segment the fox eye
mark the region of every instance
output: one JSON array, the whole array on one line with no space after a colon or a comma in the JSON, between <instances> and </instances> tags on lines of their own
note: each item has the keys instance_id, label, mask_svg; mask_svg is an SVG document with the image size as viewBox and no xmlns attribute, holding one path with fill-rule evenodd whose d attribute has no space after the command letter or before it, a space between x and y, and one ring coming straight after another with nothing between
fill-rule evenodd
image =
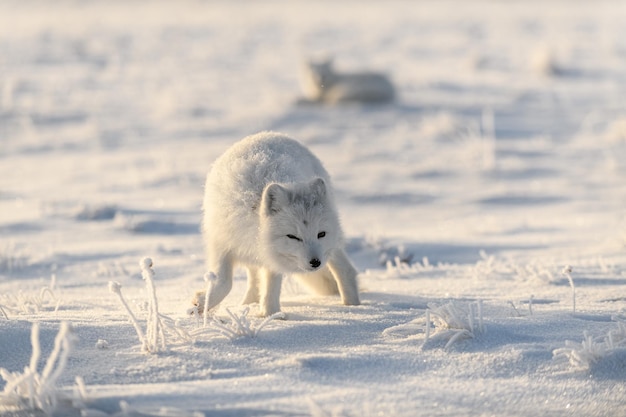
<instances>
[{"instance_id":1,"label":"fox eye","mask_svg":"<svg viewBox=\"0 0 626 417\"><path fill-rule=\"evenodd\" d=\"M317 236L318 239L320 239L326 236L326 232L322 231L323 232L319 232Z\"/></svg>"},{"instance_id":2,"label":"fox eye","mask_svg":"<svg viewBox=\"0 0 626 417\"><path fill-rule=\"evenodd\" d=\"M301 241L303 240L298 237L294 235L290 234L289 234L285 236L289 238L289 239L298 240L296 241Z\"/></svg>"}]
</instances>

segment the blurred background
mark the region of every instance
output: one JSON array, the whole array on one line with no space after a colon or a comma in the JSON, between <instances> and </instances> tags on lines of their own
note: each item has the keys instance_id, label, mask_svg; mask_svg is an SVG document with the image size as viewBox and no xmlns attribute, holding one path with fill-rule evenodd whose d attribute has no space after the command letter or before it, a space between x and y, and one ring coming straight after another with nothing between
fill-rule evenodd
<instances>
[{"instance_id":1,"label":"blurred background","mask_svg":"<svg viewBox=\"0 0 626 417\"><path fill-rule=\"evenodd\" d=\"M4 151L37 142L36 137L51 135L59 147L88 141L105 149L121 143L159 138L180 139L218 135L225 129L235 129L234 136L275 125L272 120L285 114L301 92L301 67L304 61L321 54L332 56L339 70L369 69L387 72L398 86L400 105L419 111L446 109L480 113L486 106L496 109L514 106L538 112L530 127L501 128L505 135L521 135L523 128L549 134L565 134L564 129L575 127L592 112L623 110L626 45L623 2L541 1L403 2L302 1L226 2L192 1L132 1L3 1L0 7L0 72L2 136ZM554 110L577 114L574 120L559 120L561 126L547 119Z\"/></svg>"}]
</instances>

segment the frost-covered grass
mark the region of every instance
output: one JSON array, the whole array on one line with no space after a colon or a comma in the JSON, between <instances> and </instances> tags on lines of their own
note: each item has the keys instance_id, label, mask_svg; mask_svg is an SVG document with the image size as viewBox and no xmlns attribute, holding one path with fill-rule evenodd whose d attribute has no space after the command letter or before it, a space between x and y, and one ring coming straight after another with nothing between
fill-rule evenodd
<instances>
[{"instance_id":1,"label":"frost-covered grass","mask_svg":"<svg viewBox=\"0 0 626 417\"><path fill-rule=\"evenodd\" d=\"M109 291L117 295L128 316L135 330L140 343L142 352L151 353L156 353L163 352L168 350L167 336L171 336L177 341L192 342L190 335L175 320L160 313L158 307L158 301L154 279L153 263L151 258L144 258L139 262L142 272L142 277L146 283L146 288L148 293L147 316L146 320L145 331L144 330L122 294L121 289L121 284L116 281L109 281Z\"/></svg>"},{"instance_id":2,"label":"frost-covered grass","mask_svg":"<svg viewBox=\"0 0 626 417\"><path fill-rule=\"evenodd\" d=\"M223 320L215 315L213 311L211 313L208 308L211 289L217 278L213 271L204 275L204 280L207 284L206 291L197 293L193 302L194 306L188 309L187 313L196 320L198 328L190 332L193 336L197 337L205 335L221 335L226 337L231 340L243 337L250 338L255 338L268 323L273 320L279 318L284 319L284 315L281 311L261 320L251 321L248 317L251 308L246 307L238 314L233 313L230 309L225 308L229 321Z\"/></svg>"},{"instance_id":3,"label":"frost-covered grass","mask_svg":"<svg viewBox=\"0 0 626 417\"><path fill-rule=\"evenodd\" d=\"M30 257L26 250L18 247L13 241L5 242L0 247L0 273L12 273L20 270L27 266L29 261Z\"/></svg>"},{"instance_id":4,"label":"frost-covered grass","mask_svg":"<svg viewBox=\"0 0 626 417\"><path fill-rule=\"evenodd\" d=\"M440 305L430 304L422 316L407 323L393 326L384 330L383 335L395 338L402 337L411 337L418 336L423 339L421 343L422 349L437 346L444 342L443 349L448 349L457 342L464 339L474 339L486 332L483 314L483 301L468 303L464 306L455 300Z\"/></svg>"},{"instance_id":5,"label":"frost-covered grass","mask_svg":"<svg viewBox=\"0 0 626 417\"><path fill-rule=\"evenodd\" d=\"M574 368L578 370L591 370L601 362L609 358L617 352L626 350L626 321L617 317L612 318L617 321L617 329L613 329L608 332L606 336L598 337L592 337L586 329L583 334L583 340L580 344L567 339L565 347L556 349L553 353L555 357L566 357Z\"/></svg>"},{"instance_id":6,"label":"frost-covered grass","mask_svg":"<svg viewBox=\"0 0 626 417\"><path fill-rule=\"evenodd\" d=\"M15 294L0 294L0 309L3 316L8 319L8 313L18 315L26 315L46 311L58 311L62 300L56 297L55 293L56 279L56 275L52 274L50 280L50 284L41 288L38 292L27 292L20 290Z\"/></svg>"},{"instance_id":7,"label":"frost-covered grass","mask_svg":"<svg viewBox=\"0 0 626 417\"><path fill-rule=\"evenodd\" d=\"M239 314L232 313L230 309L224 308L230 321L224 321L217 317L213 316L210 321L207 318L208 314L204 314L204 326L190 332L194 336L198 336L216 334L221 335L231 340L234 340L242 337L247 338L256 338L264 327L272 320L284 318L284 314L280 312L256 321L252 321L247 317L250 311L249 307L245 307Z\"/></svg>"},{"instance_id":8,"label":"frost-covered grass","mask_svg":"<svg viewBox=\"0 0 626 417\"><path fill-rule=\"evenodd\" d=\"M39 326L36 322L32 325L31 338L32 353L29 365L24 368L24 372L12 372L0 367L0 375L6 382L4 389L0 394L0 405L11 408L31 410L41 410L47 415L52 415L60 401L63 397L57 386L57 382L66 368L69 357L77 341L77 337L71 325L63 321L54 342L54 347L41 372L38 368L41 357L41 350L39 338Z\"/></svg>"},{"instance_id":9,"label":"frost-covered grass","mask_svg":"<svg viewBox=\"0 0 626 417\"><path fill-rule=\"evenodd\" d=\"M456 303L452 302L439 306L430 306L425 315L425 330L424 347L430 341L434 341L442 339L446 341L445 348L447 349L459 340L470 338L470 340L485 332L485 328L483 320L482 301L468 304L467 309L462 308ZM434 334L431 328L434 328Z\"/></svg>"}]
</instances>

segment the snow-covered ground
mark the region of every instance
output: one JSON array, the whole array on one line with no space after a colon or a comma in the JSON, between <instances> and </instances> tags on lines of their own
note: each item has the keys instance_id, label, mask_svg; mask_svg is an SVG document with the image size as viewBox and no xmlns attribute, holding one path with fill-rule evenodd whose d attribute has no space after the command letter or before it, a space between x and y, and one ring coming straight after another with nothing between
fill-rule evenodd
<instances>
[{"instance_id":1,"label":"snow-covered ground","mask_svg":"<svg viewBox=\"0 0 626 417\"><path fill-rule=\"evenodd\" d=\"M61 375L44 391L75 402L59 401L57 415L278 416L626 416L626 4L622 1L526 1L360 2L38 1L0 2L0 368L28 375L33 322L40 325L40 379L62 322L70 322L76 338ZM334 179L350 255L361 272L362 306L345 307L336 299L311 296L290 279L284 283L282 301L287 320L272 320L254 337L224 337L186 313L194 291L204 288L204 257L199 226L204 177L212 161L232 143L249 134L269 129L282 131L304 142L319 156ZM319 54L332 54L339 70L370 69L389 73L400 93L392 105L328 107L299 104L301 62ZM116 281L145 332L150 298L138 263L147 255L153 259L159 311L177 321L177 329L194 335L195 343L168 334L168 349L157 353L142 353L139 339L109 281ZM239 303L246 281L239 272L233 290L216 314L222 326L231 325L226 306L237 318L246 317ZM0 415L30 415L27 402L14 406L11 386L0 378ZM252 328L261 325L254 306L247 317ZM76 376L85 382L81 395L75 388Z\"/></svg>"}]
</instances>

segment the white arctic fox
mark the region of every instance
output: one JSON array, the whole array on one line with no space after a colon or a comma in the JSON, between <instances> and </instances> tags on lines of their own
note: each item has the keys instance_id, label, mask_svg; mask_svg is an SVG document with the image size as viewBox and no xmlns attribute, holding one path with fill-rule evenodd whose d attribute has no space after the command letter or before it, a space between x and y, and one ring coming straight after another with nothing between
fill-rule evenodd
<instances>
[{"instance_id":1,"label":"white arctic fox","mask_svg":"<svg viewBox=\"0 0 626 417\"><path fill-rule=\"evenodd\" d=\"M273 132L263 132L248 137L235 144L216 160L207 177L205 191L203 229L208 258L208 269L217 275L208 295L208 309L219 304L231 290L233 270L236 265L246 267L248 276L247 291L243 300L244 304L259 302L262 315L267 316L280 311L280 293L283 274L295 275L306 285L320 294L340 294L345 305L358 305L357 272L349 260L343 248L343 236L328 174L318 159L307 148L287 136ZM204 307L205 293L198 292L194 301L200 312Z\"/></svg>"},{"instance_id":2,"label":"white arctic fox","mask_svg":"<svg viewBox=\"0 0 626 417\"><path fill-rule=\"evenodd\" d=\"M371 72L340 73L335 71L330 60L319 62L307 62L304 69L304 88L308 99L312 101L333 104L349 102L360 102L367 103L392 101L395 95L395 91L391 82L384 74Z\"/></svg>"}]
</instances>

